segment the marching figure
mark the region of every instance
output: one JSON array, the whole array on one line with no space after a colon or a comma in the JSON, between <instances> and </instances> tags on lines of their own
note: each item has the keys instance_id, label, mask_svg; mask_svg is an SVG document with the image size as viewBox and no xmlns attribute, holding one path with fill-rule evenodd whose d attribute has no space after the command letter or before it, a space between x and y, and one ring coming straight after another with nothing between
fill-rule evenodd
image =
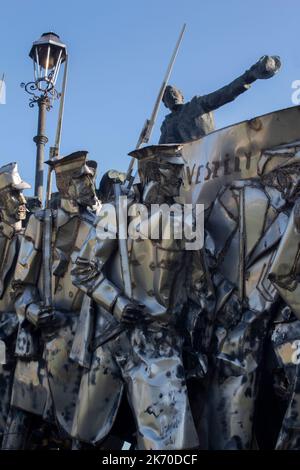
<instances>
[{"instance_id":1,"label":"marching figure","mask_svg":"<svg viewBox=\"0 0 300 470\"><path fill-rule=\"evenodd\" d=\"M183 334L179 327L182 320L182 309L187 297L186 275L189 267L189 252L185 250L185 239L176 239L172 230L167 234L176 217L173 215L159 233L160 213L159 204L174 204L182 183L183 160L180 151L181 147L177 145L164 148L155 146L145 147L129 154L138 159L141 191L137 200L139 209L135 213L136 207L134 203L129 207L130 227L136 226L138 234L129 231L129 238L120 240L121 232L127 236L127 225L119 214L118 240L111 224L103 228L103 219L95 226L83 247L73 269L73 282L103 308L97 323L102 326L95 334L91 369L83 374L73 429L73 436L82 441L98 443L107 435L117 412L121 397L116 388L110 423L105 420L104 411L112 400L113 392L102 385L108 374L112 380L119 380L119 390L124 384L137 427L137 449L151 449L155 450L192 448L199 445L189 402L182 356ZM197 268L198 280L203 275L200 264ZM197 284L193 290L196 298ZM126 242L124 251L121 242Z\"/></svg>"},{"instance_id":2,"label":"marching figure","mask_svg":"<svg viewBox=\"0 0 300 470\"><path fill-rule=\"evenodd\" d=\"M52 236L50 257L52 261L52 271L47 279L42 264L49 261L44 258L43 230L44 210L35 212L29 220L21 246L16 268L14 283L16 298L16 308L21 324L17 340L16 353L19 359L16 367L12 397L14 412L9 424L7 437L2 446L7 449L20 448L25 446L26 432L23 428L23 436L15 432L19 422L24 423L24 417L31 413L58 424L59 430L68 434L71 429L82 369L81 365L75 361L70 360L70 355L75 338L85 337L84 324L79 320L84 294L72 284L70 274L72 263L75 259L92 226L98 205L95 189L96 162L87 161L87 152L79 151L62 158L55 158L49 162L53 167L56 177L56 182L60 195L60 207L56 210L52 210ZM51 282L51 307L45 305L44 295L49 278ZM79 357L84 358L84 353Z\"/></svg>"},{"instance_id":3,"label":"marching figure","mask_svg":"<svg viewBox=\"0 0 300 470\"><path fill-rule=\"evenodd\" d=\"M214 450L226 450L249 449L255 447L254 424L254 414L259 385L263 354L263 348L275 313L278 309L278 293L270 279L275 253L288 224L290 208L297 195L297 162L290 159L289 164L282 164L282 156L288 154L278 150L278 158L270 152L268 162L262 170L261 177L249 180L237 180L221 189L214 203L205 226L211 237L209 250L215 261L213 278L216 289L217 303L217 311L215 333L215 342L212 365L211 381L208 387L206 407L206 416L208 423L208 448ZM289 245L296 247L297 243ZM285 266L291 267L292 263Z\"/></svg>"},{"instance_id":4,"label":"marching figure","mask_svg":"<svg viewBox=\"0 0 300 470\"><path fill-rule=\"evenodd\" d=\"M281 65L279 56L264 56L248 70L242 75L229 84L218 90L209 94L201 96L195 96L190 102L184 103L184 97L180 90L172 86L167 86L162 100L165 105L171 112L162 123L159 144L174 143L181 143L198 139L215 130L213 114L212 111L235 99L238 96L249 89L252 83L258 79L268 79L278 72Z\"/></svg>"},{"instance_id":5,"label":"marching figure","mask_svg":"<svg viewBox=\"0 0 300 470\"><path fill-rule=\"evenodd\" d=\"M0 438L1 440L4 432L10 404L12 386L14 370L16 362L14 355L15 344L18 327L18 321L12 297L12 279L16 263L18 253L23 233L22 222L26 217L26 201L23 195L23 189L30 189L30 185L21 180L16 163L11 163L0 168L0 385Z\"/></svg>"}]
</instances>

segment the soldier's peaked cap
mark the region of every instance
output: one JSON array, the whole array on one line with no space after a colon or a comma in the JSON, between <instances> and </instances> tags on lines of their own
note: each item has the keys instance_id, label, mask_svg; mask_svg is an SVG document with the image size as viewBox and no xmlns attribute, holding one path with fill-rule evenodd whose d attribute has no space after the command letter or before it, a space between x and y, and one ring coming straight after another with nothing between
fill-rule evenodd
<instances>
[{"instance_id":1,"label":"soldier's peaked cap","mask_svg":"<svg viewBox=\"0 0 300 470\"><path fill-rule=\"evenodd\" d=\"M18 167L16 162L13 162L8 164L1 167L0 168L0 191L1 191L6 188L10 187L14 189L20 190L29 189L31 188L31 185L21 179L21 178L18 171Z\"/></svg>"},{"instance_id":2,"label":"soldier's peaked cap","mask_svg":"<svg viewBox=\"0 0 300 470\"><path fill-rule=\"evenodd\" d=\"M88 152L86 151L77 151L63 157L54 158L45 162L48 164L54 169L56 174L61 174L67 172L71 172L75 176L80 176L84 174L94 176L97 166L97 162L87 160Z\"/></svg>"},{"instance_id":3,"label":"soldier's peaked cap","mask_svg":"<svg viewBox=\"0 0 300 470\"><path fill-rule=\"evenodd\" d=\"M184 160L182 156L182 150L183 146L179 144L167 144L163 145L154 145L140 148L133 151L128 154L135 158L142 163L149 161L156 161L159 163L169 163L177 165L184 165Z\"/></svg>"}]
</instances>

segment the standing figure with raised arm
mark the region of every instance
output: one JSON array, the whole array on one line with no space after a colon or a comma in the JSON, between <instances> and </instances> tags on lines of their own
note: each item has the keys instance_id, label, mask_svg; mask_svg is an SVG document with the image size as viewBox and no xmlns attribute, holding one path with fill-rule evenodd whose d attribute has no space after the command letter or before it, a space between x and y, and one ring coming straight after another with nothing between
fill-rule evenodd
<instances>
[{"instance_id":1,"label":"standing figure with raised arm","mask_svg":"<svg viewBox=\"0 0 300 470\"><path fill-rule=\"evenodd\" d=\"M181 143L196 140L215 130L213 114L212 112L218 108L233 100L238 96L249 89L252 83L258 79L268 79L278 72L281 64L278 56L269 56L265 55L247 71L242 75L229 84L212 93L200 96L196 96L190 101L184 104L184 98L182 92L173 86L167 86L162 100L164 104L171 112L166 117L162 124L161 129L160 144L173 143Z\"/></svg>"}]
</instances>

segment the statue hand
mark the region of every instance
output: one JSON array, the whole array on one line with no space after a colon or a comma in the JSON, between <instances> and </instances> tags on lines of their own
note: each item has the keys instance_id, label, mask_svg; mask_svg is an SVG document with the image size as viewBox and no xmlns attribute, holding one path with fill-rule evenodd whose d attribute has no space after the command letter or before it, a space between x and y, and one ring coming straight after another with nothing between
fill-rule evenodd
<instances>
[{"instance_id":1,"label":"statue hand","mask_svg":"<svg viewBox=\"0 0 300 470\"><path fill-rule=\"evenodd\" d=\"M44 317L38 325L42 332L42 336L44 340L48 341L52 339L52 338L60 328L64 326L66 322L66 317L63 313L59 311L53 310L51 314L47 316Z\"/></svg>"},{"instance_id":2,"label":"statue hand","mask_svg":"<svg viewBox=\"0 0 300 470\"><path fill-rule=\"evenodd\" d=\"M122 315L121 319L122 323L131 324L129 325L134 325L138 322L145 319L145 313L144 315L145 306L136 302L131 302L131 303L127 305Z\"/></svg>"},{"instance_id":3,"label":"statue hand","mask_svg":"<svg viewBox=\"0 0 300 470\"><path fill-rule=\"evenodd\" d=\"M38 328L45 322L49 321L50 317L51 319L53 314L52 312L52 308L50 307L45 307L42 302L34 303L33 301L27 308L26 313L26 317L28 321L36 327Z\"/></svg>"},{"instance_id":4,"label":"statue hand","mask_svg":"<svg viewBox=\"0 0 300 470\"><path fill-rule=\"evenodd\" d=\"M280 56L272 56L264 55L249 69L248 74L249 78L253 81L257 79L267 79L273 77L279 70L281 66Z\"/></svg>"}]
</instances>

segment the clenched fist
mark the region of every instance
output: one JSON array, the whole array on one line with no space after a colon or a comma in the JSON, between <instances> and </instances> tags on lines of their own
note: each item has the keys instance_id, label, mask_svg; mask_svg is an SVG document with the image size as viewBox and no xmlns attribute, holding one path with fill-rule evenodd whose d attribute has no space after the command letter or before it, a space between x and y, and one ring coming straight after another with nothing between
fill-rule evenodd
<instances>
[{"instance_id":1,"label":"clenched fist","mask_svg":"<svg viewBox=\"0 0 300 470\"><path fill-rule=\"evenodd\" d=\"M264 55L249 69L247 73L251 81L259 79L267 79L273 77L279 70L281 66L280 56L272 56Z\"/></svg>"}]
</instances>

